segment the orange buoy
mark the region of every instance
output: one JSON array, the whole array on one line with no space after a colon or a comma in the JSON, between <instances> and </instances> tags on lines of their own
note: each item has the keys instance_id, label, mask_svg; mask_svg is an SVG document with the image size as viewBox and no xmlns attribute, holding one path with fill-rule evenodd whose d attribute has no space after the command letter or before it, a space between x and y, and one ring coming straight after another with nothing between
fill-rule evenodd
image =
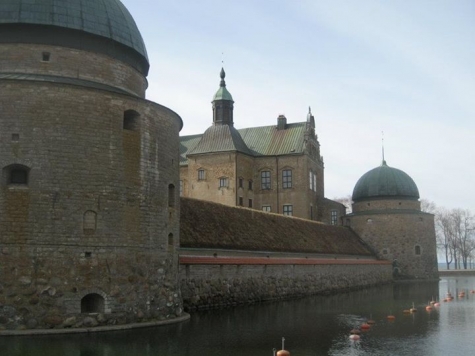
<instances>
[{"instance_id":1,"label":"orange buoy","mask_svg":"<svg viewBox=\"0 0 475 356\"><path fill-rule=\"evenodd\" d=\"M388 315L387 318L390 322L391 321L395 320L396 317L393 315Z\"/></svg>"},{"instance_id":2,"label":"orange buoy","mask_svg":"<svg viewBox=\"0 0 475 356\"><path fill-rule=\"evenodd\" d=\"M275 352L273 353L277 356L290 356L290 352L286 350L285 349L284 345L285 341L285 339L286 338L282 337L282 350L279 351L275 354Z\"/></svg>"},{"instance_id":3,"label":"orange buoy","mask_svg":"<svg viewBox=\"0 0 475 356\"><path fill-rule=\"evenodd\" d=\"M372 325L376 324L376 321L372 319L371 319L367 321L367 324Z\"/></svg>"},{"instance_id":4,"label":"orange buoy","mask_svg":"<svg viewBox=\"0 0 475 356\"><path fill-rule=\"evenodd\" d=\"M369 330L371 326L367 323L363 323L360 328L363 330Z\"/></svg>"},{"instance_id":5,"label":"orange buoy","mask_svg":"<svg viewBox=\"0 0 475 356\"><path fill-rule=\"evenodd\" d=\"M437 301L434 305L434 307L440 307L440 303L438 302Z\"/></svg>"},{"instance_id":6,"label":"orange buoy","mask_svg":"<svg viewBox=\"0 0 475 356\"><path fill-rule=\"evenodd\" d=\"M360 340L360 336L356 334L352 334L349 336L350 340L351 340L355 341Z\"/></svg>"},{"instance_id":7,"label":"orange buoy","mask_svg":"<svg viewBox=\"0 0 475 356\"><path fill-rule=\"evenodd\" d=\"M402 311L404 312L402 313L406 314L410 314L412 312L408 309L406 309Z\"/></svg>"},{"instance_id":8,"label":"orange buoy","mask_svg":"<svg viewBox=\"0 0 475 356\"><path fill-rule=\"evenodd\" d=\"M429 306L426 306L425 310L426 308L426 311L432 311L433 307L431 305L427 305Z\"/></svg>"}]
</instances>

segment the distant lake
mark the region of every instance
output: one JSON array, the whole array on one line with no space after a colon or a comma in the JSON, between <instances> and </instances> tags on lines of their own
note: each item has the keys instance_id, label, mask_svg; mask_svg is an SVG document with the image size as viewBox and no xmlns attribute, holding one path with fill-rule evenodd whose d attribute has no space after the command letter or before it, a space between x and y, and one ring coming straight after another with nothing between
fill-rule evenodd
<instances>
[{"instance_id":1,"label":"distant lake","mask_svg":"<svg viewBox=\"0 0 475 356\"><path fill-rule=\"evenodd\" d=\"M475 295L469 292L475 288L475 277L448 277L436 282L401 283L330 296L318 296L289 301L267 303L230 309L193 313L190 321L163 327L84 335L69 335L25 337L0 337L0 355L71 356L119 356L124 355L169 356L271 356L273 348L281 349L281 336L286 337L286 348L294 356L331 355L391 355L444 356L473 355L475 348ZM369 331L362 334L359 342L349 341L350 330L359 326L370 317L377 322ZM441 307L428 313L424 308L432 298L444 298L449 290L456 298L450 302L441 302ZM414 302L418 313L403 315L403 310L411 307ZM392 322L386 319L390 313L397 318ZM456 297L462 290L467 294L462 298Z\"/></svg>"}]
</instances>

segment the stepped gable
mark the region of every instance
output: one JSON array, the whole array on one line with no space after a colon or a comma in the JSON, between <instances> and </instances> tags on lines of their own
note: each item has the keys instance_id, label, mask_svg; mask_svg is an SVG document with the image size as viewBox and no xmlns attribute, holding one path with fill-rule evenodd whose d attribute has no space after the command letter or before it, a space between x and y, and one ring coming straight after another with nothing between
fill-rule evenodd
<instances>
[{"instance_id":1,"label":"stepped gable","mask_svg":"<svg viewBox=\"0 0 475 356\"><path fill-rule=\"evenodd\" d=\"M313 221L258 211L252 209L237 207L231 207L220 204L182 197L181 202L180 235L180 247L197 248L208 248L265 251L357 255L373 255L353 231L345 227L327 225Z\"/></svg>"}]
</instances>

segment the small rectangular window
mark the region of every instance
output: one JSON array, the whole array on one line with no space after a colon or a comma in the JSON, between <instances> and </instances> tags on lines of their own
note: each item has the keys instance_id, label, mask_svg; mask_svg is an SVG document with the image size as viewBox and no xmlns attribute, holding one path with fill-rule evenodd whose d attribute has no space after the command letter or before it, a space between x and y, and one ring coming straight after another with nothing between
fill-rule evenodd
<instances>
[{"instance_id":1,"label":"small rectangular window","mask_svg":"<svg viewBox=\"0 0 475 356\"><path fill-rule=\"evenodd\" d=\"M239 206L243 206L243 197L239 197Z\"/></svg>"},{"instance_id":2,"label":"small rectangular window","mask_svg":"<svg viewBox=\"0 0 475 356\"><path fill-rule=\"evenodd\" d=\"M337 225L338 221L338 214L337 210L332 210L331 213L331 225Z\"/></svg>"},{"instance_id":3,"label":"small rectangular window","mask_svg":"<svg viewBox=\"0 0 475 356\"><path fill-rule=\"evenodd\" d=\"M283 215L292 216L293 214L293 205L284 205L283 208Z\"/></svg>"},{"instance_id":4,"label":"small rectangular window","mask_svg":"<svg viewBox=\"0 0 475 356\"><path fill-rule=\"evenodd\" d=\"M284 189L291 188L292 188L292 170L283 170L282 173L282 186Z\"/></svg>"},{"instance_id":5,"label":"small rectangular window","mask_svg":"<svg viewBox=\"0 0 475 356\"><path fill-rule=\"evenodd\" d=\"M243 188L243 178L239 178L239 188Z\"/></svg>"},{"instance_id":6,"label":"small rectangular window","mask_svg":"<svg viewBox=\"0 0 475 356\"><path fill-rule=\"evenodd\" d=\"M253 203L252 199L249 199L248 202L248 207L251 208L252 208L253 204Z\"/></svg>"},{"instance_id":7,"label":"small rectangular window","mask_svg":"<svg viewBox=\"0 0 475 356\"><path fill-rule=\"evenodd\" d=\"M228 187L228 178L224 177L223 177L219 179L219 187L221 188Z\"/></svg>"},{"instance_id":8,"label":"small rectangular window","mask_svg":"<svg viewBox=\"0 0 475 356\"><path fill-rule=\"evenodd\" d=\"M198 171L198 180L205 180L205 170L201 169L199 170Z\"/></svg>"},{"instance_id":9,"label":"small rectangular window","mask_svg":"<svg viewBox=\"0 0 475 356\"><path fill-rule=\"evenodd\" d=\"M262 207L262 211L269 212L271 212L271 206L269 205L263 205Z\"/></svg>"},{"instance_id":10,"label":"small rectangular window","mask_svg":"<svg viewBox=\"0 0 475 356\"><path fill-rule=\"evenodd\" d=\"M261 189L263 190L267 190L271 189L271 172L269 171L262 171L261 174Z\"/></svg>"},{"instance_id":11,"label":"small rectangular window","mask_svg":"<svg viewBox=\"0 0 475 356\"><path fill-rule=\"evenodd\" d=\"M50 52L43 52L42 55L42 61L47 62L51 61L50 60L50 56L51 58Z\"/></svg>"},{"instance_id":12,"label":"small rectangular window","mask_svg":"<svg viewBox=\"0 0 475 356\"><path fill-rule=\"evenodd\" d=\"M179 187L180 191L179 192L180 196L183 196L183 189L184 185L183 180L180 180L179 182L180 186Z\"/></svg>"},{"instance_id":13,"label":"small rectangular window","mask_svg":"<svg viewBox=\"0 0 475 356\"><path fill-rule=\"evenodd\" d=\"M251 180L249 180L248 188L249 190L253 190L253 181Z\"/></svg>"}]
</instances>

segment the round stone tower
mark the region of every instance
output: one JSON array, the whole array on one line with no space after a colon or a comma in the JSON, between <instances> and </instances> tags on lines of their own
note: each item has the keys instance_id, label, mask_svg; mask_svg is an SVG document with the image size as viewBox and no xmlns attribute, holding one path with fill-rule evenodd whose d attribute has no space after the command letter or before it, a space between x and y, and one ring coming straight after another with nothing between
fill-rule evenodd
<instances>
[{"instance_id":1,"label":"round stone tower","mask_svg":"<svg viewBox=\"0 0 475 356\"><path fill-rule=\"evenodd\" d=\"M433 215L421 211L418 188L412 178L404 172L398 169L390 167L383 160L382 165L367 172L357 182L352 195L352 213L346 216L346 222L365 242L369 244L380 258L389 260L393 262L393 271L395 278L415 279L420 278L430 279L438 278L436 241Z\"/></svg>"},{"instance_id":2,"label":"round stone tower","mask_svg":"<svg viewBox=\"0 0 475 356\"><path fill-rule=\"evenodd\" d=\"M0 329L69 328L119 324L173 318L183 314L177 276L177 247L179 243L179 170L179 132L182 126L182 119L170 109L145 99L149 64L144 43L132 16L119 0L48 0L42 1L11 0L0 2L0 168L2 172L0 194Z\"/></svg>"}]
</instances>

